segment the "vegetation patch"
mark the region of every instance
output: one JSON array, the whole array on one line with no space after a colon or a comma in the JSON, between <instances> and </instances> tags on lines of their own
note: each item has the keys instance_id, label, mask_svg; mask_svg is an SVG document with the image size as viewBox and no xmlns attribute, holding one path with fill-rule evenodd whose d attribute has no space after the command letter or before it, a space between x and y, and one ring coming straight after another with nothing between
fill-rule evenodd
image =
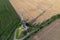
<instances>
[{"instance_id":1,"label":"vegetation patch","mask_svg":"<svg viewBox=\"0 0 60 40\"><path fill-rule=\"evenodd\" d=\"M9 0L0 0L0 40L13 40L14 32L18 25L20 21L20 20L15 11L9 2Z\"/></svg>"}]
</instances>

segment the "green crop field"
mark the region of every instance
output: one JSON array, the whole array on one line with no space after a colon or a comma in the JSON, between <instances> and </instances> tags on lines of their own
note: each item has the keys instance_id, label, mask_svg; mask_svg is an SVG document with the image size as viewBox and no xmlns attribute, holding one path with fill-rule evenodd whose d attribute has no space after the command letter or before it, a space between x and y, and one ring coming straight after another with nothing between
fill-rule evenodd
<instances>
[{"instance_id":1,"label":"green crop field","mask_svg":"<svg viewBox=\"0 0 60 40\"><path fill-rule=\"evenodd\" d=\"M11 5L9 1L10 0L0 0L0 40L13 40L13 37L14 31L17 27L20 21L18 16L17 15L15 11Z\"/></svg>"}]
</instances>

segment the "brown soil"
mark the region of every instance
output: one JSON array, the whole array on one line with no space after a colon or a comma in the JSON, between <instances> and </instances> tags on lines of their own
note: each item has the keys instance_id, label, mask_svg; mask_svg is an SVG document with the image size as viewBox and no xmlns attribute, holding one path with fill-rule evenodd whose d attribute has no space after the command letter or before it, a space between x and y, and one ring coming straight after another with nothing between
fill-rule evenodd
<instances>
[{"instance_id":1,"label":"brown soil","mask_svg":"<svg viewBox=\"0 0 60 40\"><path fill-rule=\"evenodd\" d=\"M60 0L9 0L13 7L13 6L17 13L20 16L20 12L22 10L22 7L24 9L24 18L29 20L28 21L32 21L35 18L36 18L35 21L34 21L35 23L40 23L46 20L54 15L55 15L59 13L60 14ZM44 10L46 10L46 12L42 13ZM48 10L46 10L47 8ZM41 15L42 14L42 15ZM39 15L39 16L38 16ZM37 16L38 16L38 17Z\"/></svg>"},{"instance_id":2,"label":"brown soil","mask_svg":"<svg viewBox=\"0 0 60 40\"><path fill-rule=\"evenodd\" d=\"M60 40L60 19L58 20L57 20L49 25L49 26L44 28L37 33L35 33L37 34L28 39L31 40Z\"/></svg>"}]
</instances>

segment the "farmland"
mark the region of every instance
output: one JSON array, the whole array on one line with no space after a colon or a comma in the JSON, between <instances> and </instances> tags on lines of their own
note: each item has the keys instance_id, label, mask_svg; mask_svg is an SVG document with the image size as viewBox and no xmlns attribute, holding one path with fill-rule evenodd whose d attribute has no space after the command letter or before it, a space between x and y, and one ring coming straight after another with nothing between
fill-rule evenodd
<instances>
[{"instance_id":1,"label":"farmland","mask_svg":"<svg viewBox=\"0 0 60 40\"><path fill-rule=\"evenodd\" d=\"M29 28L28 30L30 33L31 31L37 30L31 34L33 36L32 34L36 33L38 31L44 27L49 25L51 22L53 22L55 19L59 19L60 18L60 6L56 5L59 4L59 1L57 1L57 4L55 0L54 5L49 9L45 13L45 14L42 15L42 16L38 16L40 14L40 12L43 12L43 10L39 9L36 8L36 5L34 5L35 3L33 4L34 1L33 2L32 1L25 1L24 0L23 1L22 0L20 1L20 0L16 0L16 1L15 0L12 0L9 2L9 0L0 0L0 40L13 40L13 37L14 37L14 32L16 28L20 27L18 26L20 22L20 18L19 17L20 16L19 14L21 9L20 9L22 7L24 8L24 13L25 13L25 15L24 15L25 19L28 19L31 22L30 20L34 19L37 15L39 18L37 21L40 22L40 24L34 27L33 26ZM29 15L26 14L27 13L31 14L29 18ZM30 6L31 4L30 3L32 2L32 5L34 5L34 6ZM27 6L25 6L24 2L27 4ZM54 16L54 15L59 14L57 16ZM35 2L37 2L37 0L35 0ZM46 6L47 4L45 6L49 8L48 6ZM31 9L29 9L29 5ZM21 36L21 34L17 34ZM42 1L43 3L44 1ZM16 2L17 4L15 4ZM36 10L34 10L35 8ZM50 17L51 19L49 19ZM47 20L46 22L45 20ZM41 26L44 25L44 26ZM23 3L21 4L21 3ZM44 3L43 4L44 5ZM12 7L12 6L14 6ZM32 9L32 8L34 8ZM31 11L31 10L33 10ZM22 26L20 25L20 26ZM21 30L19 32L21 31ZM11 2L11 3L10 2ZM27 2L27 3L26 3ZM30 2L30 3L29 2ZM20 4L19 4L20 3ZM56 3L56 4L55 3ZM18 4L19 4L19 5ZM23 4L23 5L22 4ZM30 4L30 5L29 4ZM25 7L25 8L24 7ZM17 12L17 13L16 13ZM17 15L18 14L18 15ZM19 16L18 16L19 15ZM33 16L34 15L34 16ZM33 16L33 17L32 16ZM52 16L53 16L53 17ZM51 18L52 17L52 18ZM30 19L29 19L30 18ZM48 20L47 20L48 19ZM36 22L36 21L35 22ZM42 23L41 22L42 22ZM27 39L27 38L26 39Z\"/></svg>"},{"instance_id":2,"label":"farmland","mask_svg":"<svg viewBox=\"0 0 60 40\"><path fill-rule=\"evenodd\" d=\"M43 21L46 21L48 19L57 14L60 14L60 0L9 0L12 5L16 11L17 13L20 16L20 12L22 10L22 7L24 9L24 17L25 19L28 19L27 21L29 22L29 21L32 22L32 20L34 20L34 23L42 23ZM41 15L41 14L43 14ZM45 11L45 12L44 11ZM43 13L44 12L44 13ZM34 19L35 19L35 20Z\"/></svg>"},{"instance_id":3,"label":"farmland","mask_svg":"<svg viewBox=\"0 0 60 40\"><path fill-rule=\"evenodd\" d=\"M9 0L0 0L0 40L13 40L13 37L14 31L17 27L20 21L18 16L17 15L15 11L9 2Z\"/></svg>"},{"instance_id":4,"label":"farmland","mask_svg":"<svg viewBox=\"0 0 60 40\"><path fill-rule=\"evenodd\" d=\"M34 27L35 28L35 31L24 40L30 40L31 39L31 40L35 40L36 39L37 40L37 39L40 40L40 37L41 37L40 34L41 33L41 35L44 37L44 35L42 34L44 32L47 33L47 31L46 30L49 29L49 28L53 30L58 30L53 27L56 27L57 28L56 26L60 27L58 25L55 25L56 23L59 24L60 21L60 14L57 14L57 15L51 17L50 19L48 19L48 20L44 21L43 22L35 27ZM55 21L57 22L55 23ZM54 22L55 24L53 24ZM44 30L42 31L42 30ZM48 32L48 33L50 33ZM38 33L36 34L36 33ZM36 35L34 36L34 35ZM28 39L28 38L30 38ZM57 21L56 21L57 20ZM55 25L55 26L54 25ZM49 26L50 26L50 27ZM32 27L33 28L33 27ZM33 30L32 30L33 31ZM48 35L47 35L48 36ZM31 37L31 38L30 37ZM43 38L42 39L43 39Z\"/></svg>"},{"instance_id":5,"label":"farmland","mask_svg":"<svg viewBox=\"0 0 60 40\"><path fill-rule=\"evenodd\" d=\"M60 19L59 19L57 20L56 20L53 22L48 26L39 31L33 36L30 36L32 37L27 40L60 40L59 36L60 38Z\"/></svg>"}]
</instances>

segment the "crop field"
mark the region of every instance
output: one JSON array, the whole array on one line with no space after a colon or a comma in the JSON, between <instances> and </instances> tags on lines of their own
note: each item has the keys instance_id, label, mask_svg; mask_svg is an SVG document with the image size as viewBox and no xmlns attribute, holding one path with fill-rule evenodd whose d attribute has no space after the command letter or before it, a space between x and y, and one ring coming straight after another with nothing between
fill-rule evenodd
<instances>
[{"instance_id":1,"label":"crop field","mask_svg":"<svg viewBox=\"0 0 60 40\"><path fill-rule=\"evenodd\" d=\"M29 20L28 21L32 22L33 19L34 21L33 21L34 23L42 23L43 21L46 21L48 19L57 14L60 14L60 0L9 0L12 5L16 11L17 13L20 16L20 12L22 10L22 7L24 9L24 18ZM44 11L45 11L45 12ZM35 20L34 19L35 19Z\"/></svg>"},{"instance_id":2,"label":"crop field","mask_svg":"<svg viewBox=\"0 0 60 40\"><path fill-rule=\"evenodd\" d=\"M17 15L15 11L9 2L9 0L0 0L0 40L13 40L13 37L14 31L17 27L20 21L18 16Z\"/></svg>"},{"instance_id":3,"label":"crop field","mask_svg":"<svg viewBox=\"0 0 60 40\"><path fill-rule=\"evenodd\" d=\"M60 40L60 19L59 19L57 20L56 20L53 22L48 26L44 28L35 34L36 35L30 36L32 37L27 40Z\"/></svg>"},{"instance_id":4,"label":"crop field","mask_svg":"<svg viewBox=\"0 0 60 40\"><path fill-rule=\"evenodd\" d=\"M52 23L47 27L46 27L42 30L41 30L35 34L35 35L28 39L31 40L56 40L54 39L59 40L60 40L59 36L60 38L60 19L57 20Z\"/></svg>"},{"instance_id":5,"label":"crop field","mask_svg":"<svg viewBox=\"0 0 60 40\"><path fill-rule=\"evenodd\" d=\"M20 13L20 9L21 8L20 5L18 7L17 4L19 4L21 2L18 0L15 1L15 0L12 0L9 2L9 0L0 0L0 40L13 40L13 37L14 37L14 32L16 28L18 28L18 26L22 26L18 24L20 23L20 20L19 17L20 16L19 13ZM53 5L53 7L51 9L47 10L46 14L45 14L42 16L39 15L40 14L40 10L42 13L43 11L41 11L40 9L37 9L37 7L31 6L32 8L31 9L28 9L29 8L29 5L27 4L28 6L26 6L26 10L24 9L24 11L25 13L30 13L31 14L30 17L29 17L30 19L28 19L29 21L30 19L34 19L36 17L36 15L41 18L39 20L37 20L38 22L43 22L43 23L39 24L38 25L34 27L32 26L32 27L30 27L30 29L28 31L31 32L31 31L36 30L34 33L31 34L31 35L37 32L39 30L42 28L48 25L53 21L56 19L60 18L60 7L57 4L59 4L58 0L57 3L56 3L56 0L55 3L56 3L56 5ZM26 1L23 0L21 5L24 7L25 7L23 3L26 2ZM52 17L54 15L58 14L59 17L57 18L57 16ZM28 17L29 15L25 14L24 17ZM16 5L14 4L15 2L17 3ZM52 20L50 20L49 18L51 18ZM32 2L32 0L30 2L32 2L33 3L34 1ZM48 22L46 25L45 23ZM44 20L47 20L46 22ZM34 10L36 8L36 10ZM32 17L34 15L34 17ZM50 17L48 18L48 16ZM49 20L47 20L47 19L49 19ZM41 21L42 19L43 21ZM48 21L50 21L49 23ZM42 25L44 25L43 27ZM36 1L37 2L37 0ZM29 1L27 3L29 2ZM12 6L14 6L12 7ZM50 8L48 7L48 8ZM32 9L32 8L34 8ZM56 9L58 9L56 10ZM28 11L30 11L28 12ZM39 13L37 14L37 13ZM19 1L19 2L18 1ZM11 3L10 2L11 2ZM23 4L23 5L22 4ZM31 5L31 4L30 4ZM34 4L33 4L34 5ZM56 8L56 9L55 9ZM32 10L32 11L31 11ZM17 12L17 13L16 13ZM31 12L31 13L30 12ZM32 14L33 13L33 14ZM49 14L48 14L49 13ZM18 15L17 14L18 14ZM34 15L35 14L35 15ZM19 15L19 16L18 15ZM39 16L38 16L39 15ZM52 18L51 18L52 17ZM44 18L44 19L43 19ZM46 19L45 19L46 18ZM30 21L31 22L31 21ZM20 31L21 31L21 30ZM19 35L19 34L18 34ZM26 39L27 39L27 38Z\"/></svg>"},{"instance_id":6,"label":"crop field","mask_svg":"<svg viewBox=\"0 0 60 40\"><path fill-rule=\"evenodd\" d=\"M44 37L43 32L47 33L48 29L51 29L51 30L57 30L57 32L56 33L60 33L58 31L56 28L57 28L56 26L58 26L59 27L59 25L55 25L55 24L60 24L59 22L60 22L60 14L57 14L57 15L51 17L50 19L47 20L42 22L41 24L39 24L36 27L34 27L34 30L35 30L33 33L26 38L25 38L25 40L40 40L40 37L42 37L43 40L43 37ZM55 24L53 24L56 21L56 23ZM42 31L42 30L44 30ZM42 33L40 34L40 33ZM47 37L45 36L45 37ZM58 19L58 20L57 19ZM57 21L56 20L57 20ZM52 24L52 25L51 24ZM50 26L50 27L49 26ZM32 27L33 28L33 27ZM55 27L55 28L54 28ZM32 30L33 31L33 30ZM47 30L47 31L46 31ZM49 32L48 32L49 33ZM46 34L47 35L47 34ZM42 37L43 36L43 37ZM58 37L58 36L57 36ZM47 39L47 38L46 39Z\"/></svg>"}]
</instances>

